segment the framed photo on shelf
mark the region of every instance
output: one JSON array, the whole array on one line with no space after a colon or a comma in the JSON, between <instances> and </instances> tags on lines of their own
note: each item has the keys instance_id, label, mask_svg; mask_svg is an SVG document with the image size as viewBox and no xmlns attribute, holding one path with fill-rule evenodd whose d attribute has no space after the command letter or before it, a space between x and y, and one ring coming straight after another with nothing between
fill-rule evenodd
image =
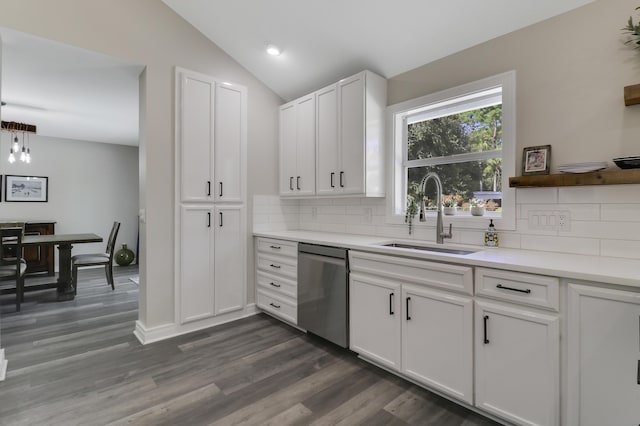
<instances>
[{"instance_id":1,"label":"framed photo on shelf","mask_svg":"<svg viewBox=\"0 0 640 426\"><path fill-rule=\"evenodd\" d=\"M5 183L4 187L5 191L5 201L10 202L48 202L48 177L32 176L5 175Z\"/></svg>"},{"instance_id":2,"label":"framed photo on shelf","mask_svg":"<svg viewBox=\"0 0 640 426\"><path fill-rule=\"evenodd\" d=\"M546 145L542 146L527 147L523 149L522 172L522 176L533 175L548 175L550 171L551 149L551 145Z\"/></svg>"}]
</instances>

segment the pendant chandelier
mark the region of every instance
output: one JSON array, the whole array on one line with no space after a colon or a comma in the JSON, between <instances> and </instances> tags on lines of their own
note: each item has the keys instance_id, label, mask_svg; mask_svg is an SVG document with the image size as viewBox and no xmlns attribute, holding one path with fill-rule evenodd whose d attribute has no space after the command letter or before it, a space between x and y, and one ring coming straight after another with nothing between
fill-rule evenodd
<instances>
[{"instance_id":1,"label":"pendant chandelier","mask_svg":"<svg viewBox=\"0 0 640 426\"><path fill-rule=\"evenodd\" d=\"M36 125L14 122L1 121L1 130L11 134L11 140L10 153L8 159L9 163L15 163L17 155L20 161L27 163L27 164L31 162L29 134L36 134ZM22 144L20 145L19 135L21 134L22 138Z\"/></svg>"}]
</instances>

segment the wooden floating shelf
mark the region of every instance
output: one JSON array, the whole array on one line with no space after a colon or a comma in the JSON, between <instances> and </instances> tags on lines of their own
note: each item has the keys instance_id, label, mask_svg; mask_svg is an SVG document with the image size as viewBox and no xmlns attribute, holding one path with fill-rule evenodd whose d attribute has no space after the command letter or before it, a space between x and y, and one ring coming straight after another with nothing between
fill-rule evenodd
<instances>
[{"instance_id":1,"label":"wooden floating shelf","mask_svg":"<svg viewBox=\"0 0 640 426\"><path fill-rule=\"evenodd\" d=\"M608 170L586 173L569 173L546 175L522 176L513 177L509 178L509 186L513 188L540 187L553 187L576 186L599 185L636 184L640 184L640 169L622 169L620 170Z\"/></svg>"},{"instance_id":2,"label":"wooden floating shelf","mask_svg":"<svg viewBox=\"0 0 640 426\"><path fill-rule=\"evenodd\" d=\"M624 95L625 105L628 106L633 105L640 104L640 84L633 85L624 87Z\"/></svg>"}]
</instances>

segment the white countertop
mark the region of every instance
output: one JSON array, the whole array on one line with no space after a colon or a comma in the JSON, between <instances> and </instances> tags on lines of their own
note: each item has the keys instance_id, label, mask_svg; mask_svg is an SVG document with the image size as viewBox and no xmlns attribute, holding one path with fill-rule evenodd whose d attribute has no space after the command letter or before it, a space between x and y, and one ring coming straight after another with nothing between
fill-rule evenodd
<instances>
[{"instance_id":1,"label":"white countertop","mask_svg":"<svg viewBox=\"0 0 640 426\"><path fill-rule=\"evenodd\" d=\"M269 232L255 232L254 236L288 240L306 243L334 246L357 250L438 261L547 275L571 279L581 280L640 288L640 260L626 259L526 250L472 246L453 244L437 245L432 242L427 242L361 235L328 233L309 231L271 231ZM388 242L403 242L410 244L479 250L473 254L460 255L401 248L387 247L380 245Z\"/></svg>"}]
</instances>

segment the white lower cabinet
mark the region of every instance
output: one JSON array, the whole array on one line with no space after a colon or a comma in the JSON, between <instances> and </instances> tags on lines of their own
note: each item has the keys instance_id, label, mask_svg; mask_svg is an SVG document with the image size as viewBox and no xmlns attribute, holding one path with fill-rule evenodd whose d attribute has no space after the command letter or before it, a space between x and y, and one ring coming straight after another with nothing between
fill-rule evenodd
<instances>
[{"instance_id":1,"label":"white lower cabinet","mask_svg":"<svg viewBox=\"0 0 640 426\"><path fill-rule=\"evenodd\" d=\"M402 297L404 310L402 320L402 371L409 377L449 395L471 404L473 403L473 302L471 298L413 285L402 285Z\"/></svg>"},{"instance_id":2,"label":"white lower cabinet","mask_svg":"<svg viewBox=\"0 0 640 426\"><path fill-rule=\"evenodd\" d=\"M214 253L214 288L215 314L218 315L233 311L242 309L246 298L244 293L245 271L244 247L246 243L244 237L242 224L244 220L242 207L233 206L215 207Z\"/></svg>"},{"instance_id":3,"label":"white lower cabinet","mask_svg":"<svg viewBox=\"0 0 640 426\"><path fill-rule=\"evenodd\" d=\"M574 284L568 284L568 349L567 426L636 425L640 423L640 293L620 290Z\"/></svg>"},{"instance_id":4,"label":"white lower cabinet","mask_svg":"<svg viewBox=\"0 0 640 426\"><path fill-rule=\"evenodd\" d=\"M559 417L559 320L558 315L542 313L510 305L476 300L475 322L476 407L520 425L557 425Z\"/></svg>"},{"instance_id":5,"label":"white lower cabinet","mask_svg":"<svg viewBox=\"0 0 640 426\"><path fill-rule=\"evenodd\" d=\"M371 360L383 366L396 370L400 370L401 366L400 352L401 348L401 323L400 300L401 296L400 285L390 280L352 273L351 272L349 286L350 349Z\"/></svg>"},{"instance_id":6,"label":"white lower cabinet","mask_svg":"<svg viewBox=\"0 0 640 426\"><path fill-rule=\"evenodd\" d=\"M180 252L180 322L186 323L241 309L244 307L245 293L245 258L243 222L243 207L237 206L213 207L205 205L183 205L181 209Z\"/></svg>"},{"instance_id":7,"label":"white lower cabinet","mask_svg":"<svg viewBox=\"0 0 640 426\"><path fill-rule=\"evenodd\" d=\"M292 324L297 324L297 242L266 238L257 238L255 243L256 289L256 304L258 308Z\"/></svg>"},{"instance_id":8,"label":"white lower cabinet","mask_svg":"<svg viewBox=\"0 0 640 426\"><path fill-rule=\"evenodd\" d=\"M378 364L397 371L419 382L450 396L471 404L473 399L473 304L470 296L412 283L440 276L441 281L434 284L446 288L470 279L472 268L458 267L454 271L450 265L440 265L416 260L398 259L402 265L387 267L395 258L351 251L350 259L350 348L361 356Z\"/></svg>"}]
</instances>

